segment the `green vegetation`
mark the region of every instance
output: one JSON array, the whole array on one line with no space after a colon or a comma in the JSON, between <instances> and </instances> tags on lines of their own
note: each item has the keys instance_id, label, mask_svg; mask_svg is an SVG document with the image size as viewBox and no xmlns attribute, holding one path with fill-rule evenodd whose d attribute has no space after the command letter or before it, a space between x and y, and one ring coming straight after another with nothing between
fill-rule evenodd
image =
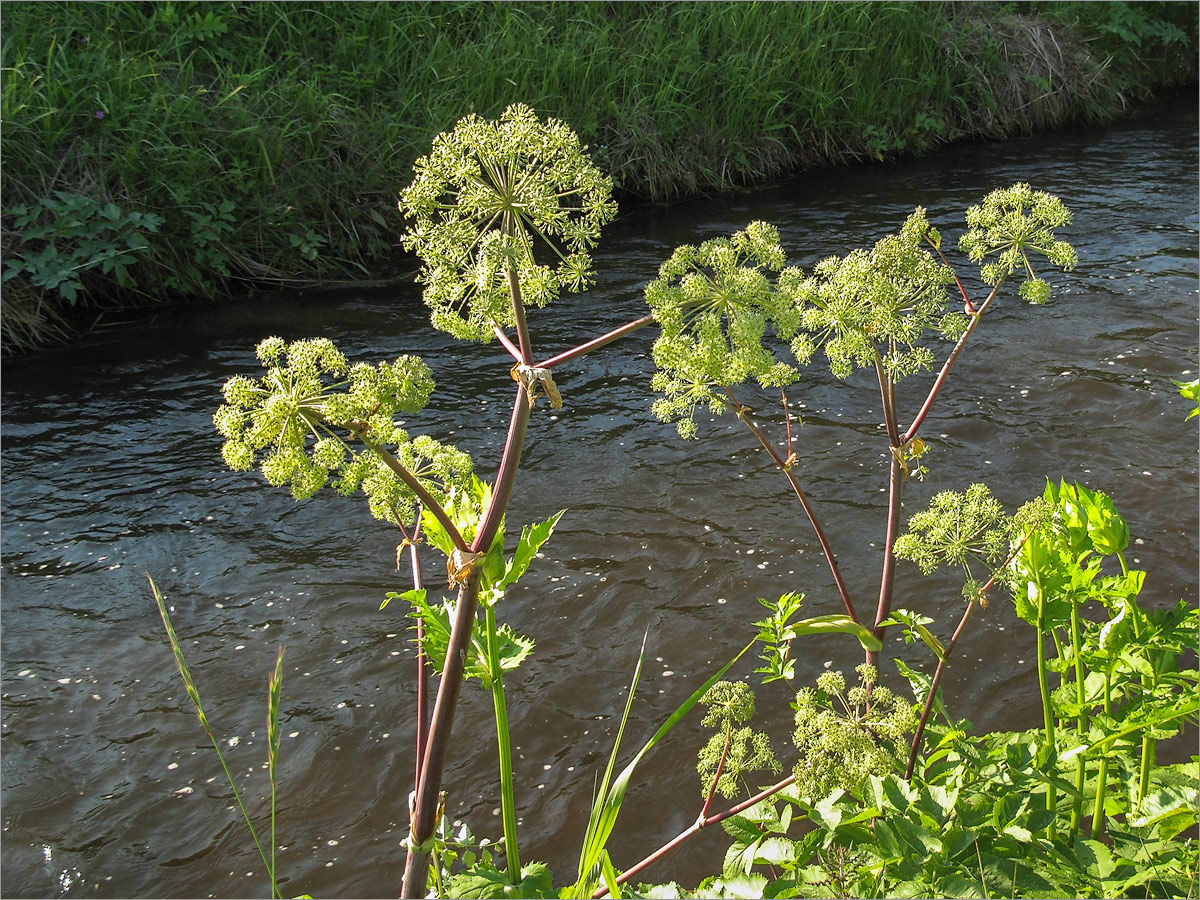
<instances>
[{"instance_id":1,"label":"green vegetation","mask_svg":"<svg viewBox=\"0 0 1200 900\"><path fill-rule=\"evenodd\" d=\"M644 293L651 312L556 356L539 359L525 308L586 287L601 227L615 215L610 181L587 159L571 129L518 103L493 122L470 115L434 141L400 203L412 222L403 239L419 254L432 325L466 340L498 341L515 362L498 377L517 384L494 483L478 479L466 454L397 426L394 416L419 414L433 391L430 370L420 358L352 365L327 339L265 340L256 348L265 376L230 378L214 420L230 468L247 471L259 461L264 479L308 500L329 482L342 495L363 491L375 516L397 527L410 550L413 590L387 596L408 602L417 644L414 781L401 896L619 898L632 880L704 828L721 823L733 840L719 871L690 892L673 882L637 887L629 896L677 897L930 896L1196 896L1197 841L1184 835L1197 824L1197 761L1160 766L1156 746L1198 719L1197 672L1186 665L1200 619L1188 604L1148 611L1136 602L1147 574L1125 565L1130 533L1108 496L1062 482L1009 516L984 484L937 492L901 535L901 500L926 444L917 436L976 330L1006 298L1038 306L1052 299L1048 269L1073 270L1076 250L1058 235L1073 219L1059 199L1021 183L991 193L967 210L957 253L976 265L987 295L972 300L922 207L872 247L821 260L809 274L788 264L777 230L764 222L672 252ZM736 415L780 471L781 503L794 495L830 569L842 610L797 619L805 600L791 583L776 601L760 599L768 617L744 625L749 642L687 697L620 771L616 769L644 658L639 658L607 767L597 782L574 883L556 889L547 864L520 859L516 813L520 766L513 758L505 688L535 644L499 622L505 592L535 563L563 513L525 527L507 555L505 514L518 482L522 451L548 406L560 406L553 369L652 324L661 327L654 349L654 411L691 439L697 405ZM877 384L887 473L886 525L877 598L849 590L819 510L801 487L805 466L787 393L820 354L840 380L862 371ZM1032 627L1043 728L978 735L947 708L938 688L962 633L993 592L1010 594L1017 616ZM701 807L693 825L622 872L608 849L636 767L699 704L712 735L697 751ZM504 857L445 819L447 760L480 747L478 722L453 730L460 687L473 679L492 694ZM906 595L919 609L893 609L897 561L910 561L927 575L944 566L962 571L964 612L948 640L937 637L926 590ZM852 639L865 653L856 684L829 670L811 687L794 685L793 643ZM914 697L887 685L883 636L890 627L932 652L932 672L892 659ZM420 540L445 559L447 598L431 600L414 546ZM742 681L721 680L757 644L766 704ZM750 721L765 708L773 723L793 723L792 752L780 754ZM154 590L170 643L201 724L213 738L160 595ZM279 717L278 665L269 687L270 719ZM276 894L277 862L258 846ZM786 770L784 779L763 787L758 773ZM747 797L711 813L716 798ZM270 750L273 829L275 739ZM439 679L432 708L427 681Z\"/></svg>"},{"instance_id":2,"label":"green vegetation","mask_svg":"<svg viewBox=\"0 0 1200 900\"><path fill-rule=\"evenodd\" d=\"M1168 3L466 3L50 3L6 2L0 107L5 129L3 239L3 344L7 353L65 338L111 309L182 295L212 298L256 286L368 277L396 250L395 192L434 137L470 112L493 118L515 100L572 123L597 163L625 195L653 199L716 190L817 165L892 158L964 136L996 137L1076 120L1103 121L1161 87L1194 82L1197 27L1194 6Z\"/></svg>"}]
</instances>

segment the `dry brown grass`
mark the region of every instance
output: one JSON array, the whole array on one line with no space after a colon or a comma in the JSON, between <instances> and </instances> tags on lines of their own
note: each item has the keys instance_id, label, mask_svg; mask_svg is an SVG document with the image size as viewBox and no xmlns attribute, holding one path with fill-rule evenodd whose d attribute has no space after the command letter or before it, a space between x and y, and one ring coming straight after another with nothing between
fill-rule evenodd
<instances>
[{"instance_id":1,"label":"dry brown grass","mask_svg":"<svg viewBox=\"0 0 1200 900\"><path fill-rule=\"evenodd\" d=\"M1104 75L1108 60L1098 60L1091 54L1078 34L1035 18L1017 14L995 16L993 12L971 6L948 35L947 50L955 66L963 72L965 90L973 94L962 109L961 120L952 124L963 133L995 138L1058 126L1077 118L1098 119L1118 114L1126 107L1128 99L1105 84Z\"/></svg>"}]
</instances>

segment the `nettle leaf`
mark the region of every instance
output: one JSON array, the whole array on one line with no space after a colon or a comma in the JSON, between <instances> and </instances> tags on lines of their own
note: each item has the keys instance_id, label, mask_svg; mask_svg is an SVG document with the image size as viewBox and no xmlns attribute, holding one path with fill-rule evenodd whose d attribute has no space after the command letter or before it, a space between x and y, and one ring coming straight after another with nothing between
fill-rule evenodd
<instances>
[{"instance_id":1,"label":"nettle leaf","mask_svg":"<svg viewBox=\"0 0 1200 900\"><path fill-rule=\"evenodd\" d=\"M974 898L986 898L991 896L986 886L977 880L967 877L961 873L955 872L938 879L937 886L940 896L974 900Z\"/></svg>"},{"instance_id":2,"label":"nettle leaf","mask_svg":"<svg viewBox=\"0 0 1200 900\"><path fill-rule=\"evenodd\" d=\"M720 822L722 829L736 841L744 845L749 845L759 838L763 833L754 822L741 815L736 815Z\"/></svg>"},{"instance_id":3,"label":"nettle leaf","mask_svg":"<svg viewBox=\"0 0 1200 900\"><path fill-rule=\"evenodd\" d=\"M1151 791L1143 798L1139 815L1130 819L1129 824L1135 828L1148 827L1159 824L1170 818L1172 827L1182 823L1184 828L1197 823L1197 808L1198 792L1194 774L1189 782L1164 784Z\"/></svg>"},{"instance_id":4,"label":"nettle leaf","mask_svg":"<svg viewBox=\"0 0 1200 900\"><path fill-rule=\"evenodd\" d=\"M1112 874L1116 867L1116 863L1108 846L1098 841L1084 838L1080 836L1076 840L1074 849L1076 858L1080 865L1092 876L1099 879L1106 879Z\"/></svg>"},{"instance_id":5,"label":"nettle leaf","mask_svg":"<svg viewBox=\"0 0 1200 900\"><path fill-rule=\"evenodd\" d=\"M448 895L466 900L497 900L508 897L535 898L557 898L557 893L553 887L551 874L547 864L540 862L532 862L522 867L521 880L514 885L506 872L501 872L487 866L454 875L450 878Z\"/></svg>"},{"instance_id":6,"label":"nettle leaf","mask_svg":"<svg viewBox=\"0 0 1200 900\"><path fill-rule=\"evenodd\" d=\"M942 841L921 824L905 816L895 816L891 821L901 839L919 853L928 854L940 854L943 849Z\"/></svg>"}]
</instances>

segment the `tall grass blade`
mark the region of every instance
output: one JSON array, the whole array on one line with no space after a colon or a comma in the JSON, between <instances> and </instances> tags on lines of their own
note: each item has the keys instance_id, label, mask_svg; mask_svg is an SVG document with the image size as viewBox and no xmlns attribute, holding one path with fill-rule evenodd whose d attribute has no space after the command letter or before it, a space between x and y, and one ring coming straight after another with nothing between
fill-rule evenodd
<instances>
[{"instance_id":1,"label":"tall grass blade","mask_svg":"<svg viewBox=\"0 0 1200 900\"><path fill-rule=\"evenodd\" d=\"M601 865L607 841L615 826L630 779L641 760L700 700L708 691L757 641L751 641L718 671L711 676L674 711L613 781L612 774L622 735L630 713L634 693L644 659L645 637L614 748L592 810L578 869L578 879L572 890L571 897L589 897L597 884L597 866Z\"/></svg>"},{"instance_id":2,"label":"tall grass blade","mask_svg":"<svg viewBox=\"0 0 1200 900\"><path fill-rule=\"evenodd\" d=\"M165 601L152 577L147 575L175 660L189 697L203 729L208 736L216 753L256 847L270 878L273 898L282 897L275 877L274 858L274 776L272 763L272 855L269 859L264 849L209 722L203 708L201 699L186 663L180 642L172 625ZM277 726L278 691L276 684L281 683L282 648L272 678L271 690L275 708L274 717ZM276 751L278 744L277 727L274 739ZM269 752L269 763L274 757L274 752ZM269 724L272 714L269 710Z\"/></svg>"}]
</instances>

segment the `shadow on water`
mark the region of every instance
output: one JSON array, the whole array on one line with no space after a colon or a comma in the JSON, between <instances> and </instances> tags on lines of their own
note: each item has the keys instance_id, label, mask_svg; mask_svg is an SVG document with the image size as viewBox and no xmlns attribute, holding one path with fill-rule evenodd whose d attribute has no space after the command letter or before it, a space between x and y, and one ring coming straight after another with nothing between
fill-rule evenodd
<instances>
[{"instance_id":1,"label":"shadow on water","mask_svg":"<svg viewBox=\"0 0 1200 900\"><path fill-rule=\"evenodd\" d=\"M278 644L286 644L278 860L288 894L388 896L399 890L412 753L411 646L399 609L378 610L384 592L404 585L393 564L398 536L370 518L361 502L333 498L302 504L222 465L211 417L224 379L255 369L251 346L266 335L331 337L357 360L418 352L435 368L435 407L408 424L473 452L483 475L492 476L510 402L509 362L497 348L460 345L431 330L415 287L405 287L181 311L101 343L6 365L3 383L3 859L5 896L251 895L267 891L260 864L230 809L232 797L185 700L142 573L152 573L168 598L207 707L249 798L265 793L265 682ZM1170 382L1197 365L1197 129L1195 97L1109 130L1060 133L994 145L956 146L906 165L820 172L719 198L637 210L609 228L598 256L599 286L531 317L547 353L641 315L640 290L672 248L764 219L775 223L798 265L876 241L921 202L948 238L956 238L963 209L990 189L1023 180L1062 196L1075 213L1079 271L1057 278L1059 301L1041 310L1006 302L980 331L925 430L936 486L957 489L984 478L1010 508L1039 493L1047 477L1079 480L1113 495L1137 538L1130 562L1150 572L1144 596L1157 605L1196 599L1197 470L1195 426ZM525 856L548 859L561 881L573 870L595 775L607 753L643 632L650 648L630 740L636 743L748 637L757 597L803 589L813 613L838 607L810 530L736 420L702 423L700 440L685 445L648 414L649 329L566 368L557 379L567 405L558 414L538 406L510 523L525 522L569 508L545 555L505 602L504 618L538 641L534 656L509 683ZM856 595L877 591L886 456L870 381L859 376L840 384L817 365L791 396L807 423L801 434L804 472ZM951 708L981 727L1033 727L1039 718L1031 632L997 601L968 635L945 684ZM627 866L696 817L695 724L682 726L645 762L612 846L619 866ZM474 688L463 694L447 778L449 812L491 837L499 835L489 699ZM957 613L957 585L919 580L902 565L896 603L931 610L945 629ZM722 835L698 840L649 877L688 881L718 867ZM799 646L801 678L857 659L845 643ZM758 703L786 747L789 696L763 689ZM911 486L907 507L923 506L934 484ZM901 396L908 411L927 380Z\"/></svg>"}]
</instances>

